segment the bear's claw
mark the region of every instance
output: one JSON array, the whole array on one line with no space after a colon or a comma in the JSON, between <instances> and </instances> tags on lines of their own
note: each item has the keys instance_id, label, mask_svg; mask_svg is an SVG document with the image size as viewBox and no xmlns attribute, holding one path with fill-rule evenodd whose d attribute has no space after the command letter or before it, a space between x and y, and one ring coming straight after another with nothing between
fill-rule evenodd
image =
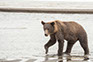
<instances>
[{"instance_id":1,"label":"bear's claw","mask_svg":"<svg viewBox=\"0 0 93 62\"><path fill-rule=\"evenodd\" d=\"M48 52L48 47L44 46L45 50L46 50L45 54L49 53Z\"/></svg>"}]
</instances>

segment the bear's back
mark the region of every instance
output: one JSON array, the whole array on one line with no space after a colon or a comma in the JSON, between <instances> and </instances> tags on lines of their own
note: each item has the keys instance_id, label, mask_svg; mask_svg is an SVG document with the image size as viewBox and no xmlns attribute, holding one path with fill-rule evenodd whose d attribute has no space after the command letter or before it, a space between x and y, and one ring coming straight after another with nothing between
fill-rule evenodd
<instances>
[{"instance_id":1,"label":"bear's back","mask_svg":"<svg viewBox=\"0 0 93 62\"><path fill-rule=\"evenodd\" d=\"M65 26L66 30L69 30L71 32L76 33L80 31L80 30L84 30L82 26L79 24L73 21L69 21L71 22L61 22L64 23L66 27Z\"/></svg>"}]
</instances>

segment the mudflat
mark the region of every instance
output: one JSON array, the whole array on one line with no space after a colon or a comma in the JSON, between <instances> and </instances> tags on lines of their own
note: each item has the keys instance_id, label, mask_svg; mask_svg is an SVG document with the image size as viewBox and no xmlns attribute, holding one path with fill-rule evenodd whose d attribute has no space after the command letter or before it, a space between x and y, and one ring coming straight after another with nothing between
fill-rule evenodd
<instances>
[{"instance_id":1,"label":"mudflat","mask_svg":"<svg viewBox=\"0 0 93 62\"><path fill-rule=\"evenodd\" d=\"M93 49L92 45L93 45L92 41L93 37L92 38L93 32L93 27L92 29L93 23L93 14L69 14L59 13L61 14L57 13L22 13L6 12L0 12L0 62L59 62L57 61L62 62L62 61L65 62L92 62L93 60ZM84 59L83 50L79 44L79 42L76 43L72 49L71 55L70 58L72 60L68 60L68 56L65 56L64 54L63 58L58 58L57 53L56 55L58 48L58 44L57 42L54 46L50 47L48 55L45 54L44 45L49 39L49 37L45 37L44 35L43 28L41 22L42 20L46 22L53 21L53 20L70 21L74 21L82 25L86 31L88 35L88 41L90 52L89 60L82 60ZM64 51L65 51L67 43L67 41L65 41L64 46Z\"/></svg>"}]
</instances>

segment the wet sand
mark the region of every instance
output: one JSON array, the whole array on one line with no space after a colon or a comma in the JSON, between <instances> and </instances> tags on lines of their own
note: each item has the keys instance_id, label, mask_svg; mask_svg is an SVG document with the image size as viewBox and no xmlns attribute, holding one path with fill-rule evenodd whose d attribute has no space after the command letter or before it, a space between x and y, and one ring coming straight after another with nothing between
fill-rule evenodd
<instances>
[{"instance_id":1,"label":"wet sand","mask_svg":"<svg viewBox=\"0 0 93 62\"><path fill-rule=\"evenodd\" d=\"M56 55L57 56L53 55L47 55L45 56L40 59L32 59L30 58L26 60L22 59L18 59L12 60L1 59L0 62L93 62L89 59L90 60L84 60L84 57L82 56L67 56L59 57ZM42 61L42 59L43 59L43 60Z\"/></svg>"},{"instance_id":2,"label":"wet sand","mask_svg":"<svg viewBox=\"0 0 93 62\"><path fill-rule=\"evenodd\" d=\"M0 62L88 62L92 62L93 60L93 47L92 49L93 44L92 39L93 39L92 34L93 36L93 27L92 29L93 23L93 14L64 14L60 13L62 14L52 13L53 14L49 13L16 13L10 12L12 13L4 12L0 12ZM73 48L71 54L71 60L68 60L68 56L63 56L63 58L57 58L59 57L55 54L57 54L58 46L57 48L58 43L57 42L54 46L50 47L48 55L45 55L44 45L49 39L49 37L45 37L44 34L42 27L41 20L45 21L46 22L54 20L70 21L74 21L77 22L82 25L85 29L88 35L88 40L90 52L89 60L85 60L85 61L84 60L83 50L80 45L79 42L76 43ZM66 46L67 40L66 42L65 40L64 50L65 52Z\"/></svg>"}]
</instances>

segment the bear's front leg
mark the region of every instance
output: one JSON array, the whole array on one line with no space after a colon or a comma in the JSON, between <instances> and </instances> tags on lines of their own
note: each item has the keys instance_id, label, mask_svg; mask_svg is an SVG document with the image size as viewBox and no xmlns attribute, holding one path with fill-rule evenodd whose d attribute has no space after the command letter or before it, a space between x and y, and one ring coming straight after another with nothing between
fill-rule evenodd
<instances>
[{"instance_id":1,"label":"bear's front leg","mask_svg":"<svg viewBox=\"0 0 93 62\"><path fill-rule=\"evenodd\" d=\"M45 53L47 54L48 52L48 48L56 43L56 40L52 39L51 38L48 42L48 43L45 44L44 47L46 51Z\"/></svg>"},{"instance_id":2,"label":"bear's front leg","mask_svg":"<svg viewBox=\"0 0 93 62\"><path fill-rule=\"evenodd\" d=\"M49 46L48 48L47 44L44 45L45 50L45 54L49 53L48 52L48 50Z\"/></svg>"},{"instance_id":3,"label":"bear's front leg","mask_svg":"<svg viewBox=\"0 0 93 62\"><path fill-rule=\"evenodd\" d=\"M51 34L53 35L50 35L50 39L44 46L44 47L46 51L45 53L47 54L48 52L48 48L56 43L56 41L55 34Z\"/></svg>"},{"instance_id":4,"label":"bear's front leg","mask_svg":"<svg viewBox=\"0 0 93 62\"><path fill-rule=\"evenodd\" d=\"M64 41L58 40L58 56L62 56L63 55L63 51Z\"/></svg>"}]
</instances>

